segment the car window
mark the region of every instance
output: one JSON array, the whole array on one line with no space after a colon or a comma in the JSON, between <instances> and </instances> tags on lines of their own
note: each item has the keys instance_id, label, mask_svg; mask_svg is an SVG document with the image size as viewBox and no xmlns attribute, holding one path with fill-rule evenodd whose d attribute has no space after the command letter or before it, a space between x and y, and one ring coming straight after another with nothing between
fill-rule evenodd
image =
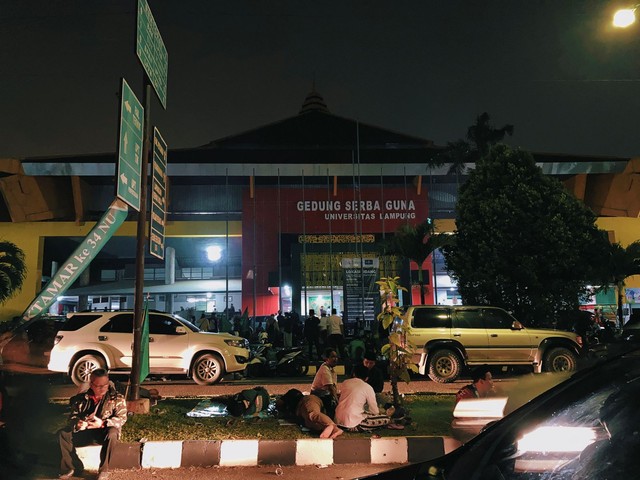
<instances>
[{"instance_id":1,"label":"car window","mask_svg":"<svg viewBox=\"0 0 640 480\"><path fill-rule=\"evenodd\" d=\"M482 320L481 315L480 309L460 309L458 310L454 310L453 319L453 328L485 328Z\"/></svg>"},{"instance_id":2,"label":"car window","mask_svg":"<svg viewBox=\"0 0 640 480\"><path fill-rule=\"evenodd\" d=\"M448 313L448 309L442 308L417 308L413 310L413 315L412 326L415 328L435 328L439 327L450 328L451 325Z\"/></svg>"},{"instance_id":3,"label":"car window","mask_svg":"<svg viewBox=\"0 0 640 480\"><path fill-rule=\"evenodd\" d=\"M502 310L494 309L483 309L483 319L486 329L511 329L514 319L506 312Z\"/></svg>"},{"instance_id":4,"label":"car window","mask_svg":"<svg viewBox=\"0 0 640 480\"><path fill-rule=\"evenodd\" d=\"M123 313L113 316L100 330L100 332L125 333L133 334L133 313Z\"/></svg>"},{"instance_id":5,"label":"car window","mask_svg":"<svg viewBox=\"0 0 640 480\"><path fill-rule=\"evenodd\" d=\"M467 452L456 461L444 477L453 480L493 479L510 480L571 480L635 478L640 462L633 453L640 447L640 411L637 407L637 400L640 396L640 379L637 364L633 363L612 363L610 368L604 368L573 382L561 385L541 397L547 400L540 402L534 400L528 405L510 415L468 445Z\"/></svg>"},{"instance_id":6,"label":"car window","mask_svg":"<svg viewBox=\"0 0 640 480\"><path fill-rule=\"evenodd\" d=\"M61 324L60 331L75 331L80 329L102 316L103 315L97 314L93 315L73 315Z\"/></svg>"},{"instance_id":7,"label":"car window","mask_svg":"<svg viewBox=\"0 0 640 480\"><path fill-rule=\"evenodd\" d=\"M149 333L152 334L172 335L176 335L176 327L183 326L172 318L168 316L164 315L160 315L151 313L149 316L150 323L149 326Z\"/></svg>"}]
</instances>

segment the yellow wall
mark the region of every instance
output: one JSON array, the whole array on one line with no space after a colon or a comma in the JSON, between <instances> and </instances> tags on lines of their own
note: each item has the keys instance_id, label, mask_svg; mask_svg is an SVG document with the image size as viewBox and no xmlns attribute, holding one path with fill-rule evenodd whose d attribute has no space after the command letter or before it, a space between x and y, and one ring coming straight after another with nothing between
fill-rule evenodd
<instances>
[{"instance_id":1,"label":"yellow wall","mask_svg":"<svg viewBox=\"0 0 640 480\"><path fill-rule=\"evenodd\" d=\"M12 242L25 252L27 267L27 275L22 290L0 307L0 322L8 320L23 313L40 290L42 279L42 269L44 243L45 237L83 237L94 227L94 222L79 226L72 222L27 222L23 223L0 223L0 239ZM165 237L183 237L187 236L202 237L217 237L224 236L226 231L226 222L168 222L166 226ZM124 222L114 236L136 236L136 222ZM229 231L231 236L241 236L241 221L229 222Z\"/></svg>"},{"instance_id":2,"label":"yellow wall","mask_svg":"<svg viewBox=\"0 0 640 480\"><path fill-rule=\"evenodd\" d=\"M40 290L42 275L42 263L44 243L44 238L57 236L70 237L83 237L95 226L92 222L79 226L72 222L26 222L24 223L1 223L0 228L0 238L14 243L25 252L27 263L27 277L21 291L0 307L0 321L5 321L22 314ZM613 240L625 246L640 238L640 218L612 217L602 217L597 220L598 227L614 233ZM208 237L225 236L226 222L167 222L166 229L166 237L204 236ZM114 236L136 236L136 222L125 222ZM453 231L456 223L450 219L436 220L436 227L439 232ZM230 236L241 236L241 221L229 222ZM640 288L640 276L629 277L626 283L628 287Z\"/></svg>"},{"instance_id":3,"label":"yellow wall","mask_svg":"<svg viewBox=\"0 0 640 480\"><path fill-rule=\"evenodd\" d=\"M616 217L599 217L596 223L600 229L614 232L614 237L612 240L620 244L624 247L637 240L640 240L640 218ZM631 288L640 288L640 274L626 279L625 286Z\"/></svg>"}]
</instances>

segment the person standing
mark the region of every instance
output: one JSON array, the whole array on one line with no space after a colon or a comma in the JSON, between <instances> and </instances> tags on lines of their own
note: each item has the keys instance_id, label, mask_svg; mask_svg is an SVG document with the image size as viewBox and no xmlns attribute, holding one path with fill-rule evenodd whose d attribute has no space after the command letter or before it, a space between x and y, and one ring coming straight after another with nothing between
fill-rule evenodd
<instances>
[{"instance_id":1,"label":"person standing","mask_svg":"<svg viewBox=\"0 0 640 480\"><path fill-rule=\"evenodd\" d=\"M315 314L315 309L309 309L309 315L305 321L303 333L305 338L308 345L309 353L309 359L313 359L313 346L315 345L317 357L315 358L321 358L320 344L319 337L319 330L320 320Z\"/></svg>"},{"instance_id":2,"label":"person standing","mask_svg":"<svg viewBox=\"0 0 640 480\"><path fill-rule=\"evenodd\" d=\"M285 348L291 348L293 344L293 320L291 314L289 313L283 315L280 311L278 317L279 326L283 336L283 343Z\"/></svg>"},{"instance_id":3,"label":"person standing","mask_svg":"<svg viewBox=\"0 0 640 480\"><path fill-rule=\"evenodd\" d=\"M101 444L99 475L97 480L103 480L107 478L109 467L115 444L119 439L122 427L127 419L127 408L124 396L117 392L114 384L109 380L108 373L103 369L98 369L91 372L89 389L72 397L70 401L71 412L69 417L67 426L58 432L58 439L61 451L60 478L70 478L74 475L80 475L84 467L75 450L76 447L97 443Z\"/></svg>"},{"instance_id":4,"label":"person standing","mask_svg":"<svg viewBox=\"0 0 640 480\"><path fill-rule=\"evenodd\" d=\"M336 424L340 427L349 431L357 431L370 430L388 425L391 419L386 415L380 415L375 393L370 385L365 382L368 372L367 368L360 363L353 368L353 377L347 380L342 383L340 399L336 408L335 417Z\"/></svg>"},{"instance_id":5,"label":"person standing","mask_svg":"<svg viewBox=\"0 0 640 480\"><path fill-rule=\"evenodd\" d=\"M335 349L340 356L344 356L344 325L341 317L337 315L336 309L332 308L332 313L327 320L327 330L329 345Z\"/></svg>"},{"instance_id":6,"label":"person standing","mask_svg":"<svg viewBox=\"0 0 640 480\"><path fill-rule=\"evenodd\" d=\"M321 344L323 348L327 348L328 346L327 329L327 319L326 312L322 313L321 312L319 327L319 336Z\"/></svg>"},{"instance_id":7,"label":"person standing","mask_svg":"<svg viewBox=\"0 0 640 480\"><path fill-rule=\"evenodd\" d=\"M197 323L197 327L204 332L208 332L210 327L209 320L203 312Z\"/></svg>"}]
</instances>

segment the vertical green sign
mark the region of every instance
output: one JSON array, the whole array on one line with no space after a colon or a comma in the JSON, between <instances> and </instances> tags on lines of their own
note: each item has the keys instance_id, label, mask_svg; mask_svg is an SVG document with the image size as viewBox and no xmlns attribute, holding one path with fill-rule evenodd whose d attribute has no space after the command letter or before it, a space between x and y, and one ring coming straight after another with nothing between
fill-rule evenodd
<instances>
[{"instance_id":1,"label":"vertical green sign","mask_svg":"<svg viewBox=\"0 0 640 480\"><path fill-rule=\"evenodd\" d=\"M124 201L137 211L140 210L140 186L143 143L144 109L123 77L121 92L121 107L119 137L117 178L117 197Z\"/></svg>"},{"instance_id":2,"label":"vertical green sign","mask_svg":"<svg viewBox=\"0 0 640 480\"><path fill-rule=\"evenodd\" d=\"M164 242L166 215L166 201L167 195L166 191L167 145L157 128L154 127L153 142L153 156L152 187L151 206L149 244L150 254L164 260Z\"/></svg>"},{"instance_id":3,"label":"vertical green sign","mask_svg":"<svg viewBox=\"0 0 640 480\"><path fill-rule=\"evenodd\" d=\"M146 0L138 0L137 28L136 43L136 53L155 90L158 97L163 107L166 109L167 88L168 54L152 13Z\"/></svg>"}]
</instances>

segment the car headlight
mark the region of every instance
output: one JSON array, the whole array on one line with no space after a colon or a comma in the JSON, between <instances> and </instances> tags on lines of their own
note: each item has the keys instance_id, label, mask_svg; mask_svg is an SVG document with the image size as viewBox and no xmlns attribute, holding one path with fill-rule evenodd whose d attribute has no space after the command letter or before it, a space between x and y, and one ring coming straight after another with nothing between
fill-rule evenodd
<instances>
[{"instance_id":1,"label":"car headlight","mask_svg":"<svg viewBox=\"0 0 640 480\"><path fill-rule=\"evenodd\" d=\"M225 340L225 343L230 346L240 348L247 348L246 343L246 339L241 338L238 339L229 339Z\"/></svg>"}]
</instances>

